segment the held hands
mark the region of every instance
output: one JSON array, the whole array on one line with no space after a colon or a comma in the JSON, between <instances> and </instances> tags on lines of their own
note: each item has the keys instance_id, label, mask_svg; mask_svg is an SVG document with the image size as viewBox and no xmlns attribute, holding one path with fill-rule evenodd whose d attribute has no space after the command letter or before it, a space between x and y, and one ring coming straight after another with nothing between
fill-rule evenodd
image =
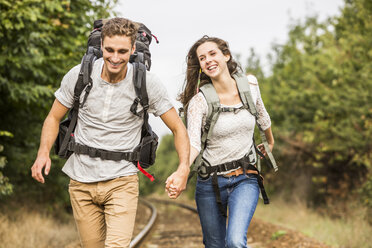
<instances>
[{"instance_id":1,"label":"held hands","mask_svg":"<svg viewBox=\"0 0 372 248\"><path fill-rule=\"evenodd\" d=\"M45 182L44 178L42 174L42 170L45 166L44 172L45 176L49 174L50 169L51 165L51 161L48 155L38 155L31 169L32 175L32 177L36 180L41 183L43 183Z\"/></svg>"},{"instance_id":2,"label":"held hands","mask_svg":"<svg viewBox=\"0 0 372 248\"><path fill-rule=\"evenodd\" d=\"M166 181L165 191L167 192L169 198L174 199L175 199L180 195L182 191L186 189L186 186L189 172L189 168L181 170L179 169L168 177Z\"/></svg>"}]
</instances>

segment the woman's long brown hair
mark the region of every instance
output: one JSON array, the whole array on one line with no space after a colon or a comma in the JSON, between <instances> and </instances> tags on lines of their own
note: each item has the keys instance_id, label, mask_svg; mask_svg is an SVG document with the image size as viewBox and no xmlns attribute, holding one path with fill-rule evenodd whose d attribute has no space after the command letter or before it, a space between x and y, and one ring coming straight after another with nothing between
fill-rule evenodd
<instances>
[{"instance_id":1,"label":"woman's long brown hair","mask_svg":"<svg viewBox=\"0 0 372 248\"><path fill-rule=\"evenodd\" d=\"M188 104L191 99L196 93L200 67L199 59L198 59L196 51L199 46L206 42L214 42L224 55L229 55L230 57L229 62L228 60L227 65L230 75L236 74L241 69L238 63L233 59L227 42L219 38L213 37L209 37L205 35L200 39L194 43L194 44L190 49L186 57L187 67L185 82L183 92L179 96L178 100L180 100L183 105L186 111ZM204 73L202 72L200 76L200 87L208 83L212 83L211 79Z\"/></svg>"}]
</instances>

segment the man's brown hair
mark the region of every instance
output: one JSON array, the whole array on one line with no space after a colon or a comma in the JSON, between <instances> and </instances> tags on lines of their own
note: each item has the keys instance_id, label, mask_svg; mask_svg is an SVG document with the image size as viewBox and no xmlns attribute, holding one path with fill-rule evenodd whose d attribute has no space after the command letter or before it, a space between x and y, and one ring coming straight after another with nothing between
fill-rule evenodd
<instances>
[{"instance_id":1,"label":"man's brown hair","mask_svg":"<svg viewBox=\"0 0 372 248\"><path fill-rule=\"evenodd\" d=\"M104 22L101 33L101 39L103 43L105 37L108 36L108 37L112 37L116 35L123 36L123 35L129 37L131 40L132 47L133 46L136 38L136 36L138 29L138 25L130 20L125 18L115 17Z\"/></svg>"}]
</instances>

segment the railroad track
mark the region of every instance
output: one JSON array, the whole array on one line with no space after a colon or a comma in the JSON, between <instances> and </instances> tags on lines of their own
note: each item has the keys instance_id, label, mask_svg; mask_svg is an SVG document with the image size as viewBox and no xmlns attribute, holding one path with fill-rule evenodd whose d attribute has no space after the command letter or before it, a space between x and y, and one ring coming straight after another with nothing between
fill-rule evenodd
<instances>
[{"instance_id":1,"label":"railroad track","mask_svg":"<svg viewBox=\"0 0 372 248\"><path fill-rule=\"evenodd\" d=\"M147 200L141 198L140 203L150 209L151 209L152 213L146 226L136 235L131 243L132 248L142 247L155 248L188 247L192 248L201 247L202 241L202 233L196 208L185 204L170 200L164 200L151 198Z\"/></svg>"},{"instance_id":2,"label":"railroad track","mask_svg":"<svg viewBox=\"0 0 372 248\"><path fill-rule=\"evenodd\" d=\"M130 244L130 248L135 247L141 242L151 229L154 224L157 217L157 211L154 205L148 201L141 198L139 202L143 204L151 210L151 217L150 217L148 222L143 228L132 240Z\"/></svg>"}]
</instances>

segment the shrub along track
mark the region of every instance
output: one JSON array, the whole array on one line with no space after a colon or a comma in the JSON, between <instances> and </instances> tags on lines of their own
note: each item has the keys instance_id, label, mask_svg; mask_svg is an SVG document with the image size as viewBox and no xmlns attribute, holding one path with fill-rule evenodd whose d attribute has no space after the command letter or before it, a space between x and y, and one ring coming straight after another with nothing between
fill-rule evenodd
<instances>
[{"instance_id":1,"label":"shrub along track","mask_svg":"<svg viewBox=\"0 0 372 248\"><path fill-rule=\"evenodd\" d=\"M202 240L202 233L198 216L194 207L180 202L179 200L174 201L151 198L147 200L141 199L137 213L133 240L130 247L137 248L198 248L203 247ZM329 246L323 244L298 232L276 225L264 222L254 217L248 232L248 243L251 248L329 248ZM69 245L68 248L77 248L81 246L74 242L74 245ZM146 234L142 230L147 229Z\"/></svg>"}]
</instances>

